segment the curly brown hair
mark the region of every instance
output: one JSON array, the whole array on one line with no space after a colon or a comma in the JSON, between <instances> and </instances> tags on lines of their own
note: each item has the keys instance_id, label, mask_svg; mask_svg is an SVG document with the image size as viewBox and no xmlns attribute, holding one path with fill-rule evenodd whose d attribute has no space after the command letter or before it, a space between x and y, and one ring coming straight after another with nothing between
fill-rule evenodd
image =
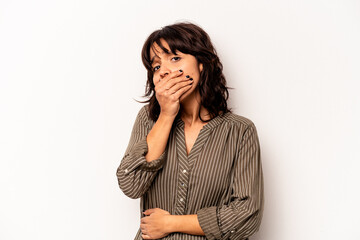
<instances>
[{"instance_id":1,"label":"curly brown hair","mask_svg":"<svg viewBox=\"0 0 360 240\"><path fill-rule=\"evenodd\" d=\"M203 69L200 75L199 86L198 85L201 101L201 105L208 110L211 119L206 121L202 120L199 112L200 121L207 122L219 115L227 112L231 112L227 105L227 100L229 96L228 89L232 89L226 86L226 80L223 74L223 66L210 39L209 35L200 27L190 22L179 22L162 28L151 33L144 43L141 54L143 64L147 70L147 80L145 94L141 97L149 97L149 99L139 103L149 103L149 116L155 122L158 118L161 110L155 94L155 86L153 82L153 70L151 65L150 50L155 42L165 53L170 52L161 43L160 39L166 40L172 53L178 50L183 53L192 55L196 58L198 62L203 64Z\"/></svg>"}]
</instances>

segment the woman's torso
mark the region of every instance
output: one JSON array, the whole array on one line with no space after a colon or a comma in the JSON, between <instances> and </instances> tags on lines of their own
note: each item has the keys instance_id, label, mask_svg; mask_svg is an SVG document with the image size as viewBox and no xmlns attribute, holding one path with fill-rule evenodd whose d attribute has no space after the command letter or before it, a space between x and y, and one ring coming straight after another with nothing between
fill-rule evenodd
<instances>
[{"instance_id":1,"label":"woman's torso","mask_svg":"<svg viewBox=\"0 0 360 240\"><path fill-rule=\"evenodd\" d=\"M167 158L162 169L159 170L157 175L148 190L141 198L140 211L152 208L160 208L170 212L173 215L181 215L196 214L199 209L212 206L219 206L230 202L233 165L237 155L239 142L239 138L249 123L248 119L228 112L223 116L218 116L202 127L188 155L185 142L184 122L179 118L175 119L173 127L170 133L167 148ZM163 239L204 240L206 236L198 236L181 233L172 233ZM135 240L142 239L140 228L136 235ZM149 130L154 123L150 121Z\"/></svg>"}]
</instances>

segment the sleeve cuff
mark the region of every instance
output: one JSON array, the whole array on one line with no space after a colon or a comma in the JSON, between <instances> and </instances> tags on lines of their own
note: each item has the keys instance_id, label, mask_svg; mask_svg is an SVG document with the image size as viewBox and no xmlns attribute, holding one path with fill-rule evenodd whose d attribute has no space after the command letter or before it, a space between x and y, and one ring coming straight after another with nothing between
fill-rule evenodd
<instances>
[{"instance_id":1,"label":"sleeve cuff","mask_svg":"<svg viewBox=\"0 0 360 240\"><path fill-rule=\"evenodd\" d=\"M205 234L206 238L210 240L219 239L221 239L221 232L218 224L217 213L217 207L215 206L211 206L211 207L199 209L197 212L198 219L200 226Z\"/></svg>"},{"instance_id":2,"label":"sleeve cuff","mask_svg":"<svg viewBox=\"0 0 360 240\"><path fill-rule=\"evenodd\" d=\"M152 171L157 171L163 167L165 159L167 154L167 150L165 149L163 153L156 159L150 162L147 162L145 156L146 155L148 151L148 147L147 142L146 140L147 136L143 136L135 145L134 143L133 150L129 154L130 159L132 159L130 162L129 166L127 168L128 172L130 172L139 167L141 170Z\"/></svg>"}]
</instances>

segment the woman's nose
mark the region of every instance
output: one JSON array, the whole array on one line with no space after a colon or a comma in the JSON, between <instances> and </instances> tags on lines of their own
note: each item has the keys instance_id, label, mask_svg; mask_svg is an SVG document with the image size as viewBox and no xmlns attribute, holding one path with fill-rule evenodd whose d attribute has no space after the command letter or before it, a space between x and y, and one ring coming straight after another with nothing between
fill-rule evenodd
<instances>
[{"instance_id":1,"label":"woman's nose","mask_svg":"<svg viewBox=\"0 0 360 240\"><path fill-rule=\"evenodd\" d=\"M165 76L169 74L168 72L161 74L161 79L165 78Z\"/></svg>"},{"instance_id":2,"label":"woman's nose","mask_svg":"<svg viewBox=\"0 0 360 240\"><path fill-rule=\"evenodd\" d=\"M164 65L162 66L161 66L160 70L160 74L161 78L163 78L167 75L171 73L171 70L167 67Z\"/></svg>"}]
</instances>

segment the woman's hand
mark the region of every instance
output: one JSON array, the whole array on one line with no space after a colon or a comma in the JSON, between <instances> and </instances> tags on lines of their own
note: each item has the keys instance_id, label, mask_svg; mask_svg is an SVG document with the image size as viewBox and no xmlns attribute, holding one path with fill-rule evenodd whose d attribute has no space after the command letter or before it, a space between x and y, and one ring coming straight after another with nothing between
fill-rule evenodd
<instances>
[{"instance_id":1,"label":"woman's hand","mask_svg":"<svg viewBox=\"0 0 360 240\"><path fill-rule=\"evenodd\" d=\"M143 239L158 239L166 236L171 232L169 228L170 218L172 216L169 212L159 208L152 208L154 209L149 209L144 212L144 214L149 216L142 217L140 226L142 233L142 235L141 235Z\"/></svg>"},{"instance_id":2,"label":"woman's hand","mask_svg":"<svg viewBox=\"0 0 360 240\"><path fill-rule=\"evenodd\" d=\"M182 94L183 94L191 88L193 81L183 75L183 72L175 71L165 76L163 79L154 79L155 89L157 101L158 101L161 109L161 113L174 117L176 116L180 108L180 102L179 100Z\"/></svg>"}]
</instances>

